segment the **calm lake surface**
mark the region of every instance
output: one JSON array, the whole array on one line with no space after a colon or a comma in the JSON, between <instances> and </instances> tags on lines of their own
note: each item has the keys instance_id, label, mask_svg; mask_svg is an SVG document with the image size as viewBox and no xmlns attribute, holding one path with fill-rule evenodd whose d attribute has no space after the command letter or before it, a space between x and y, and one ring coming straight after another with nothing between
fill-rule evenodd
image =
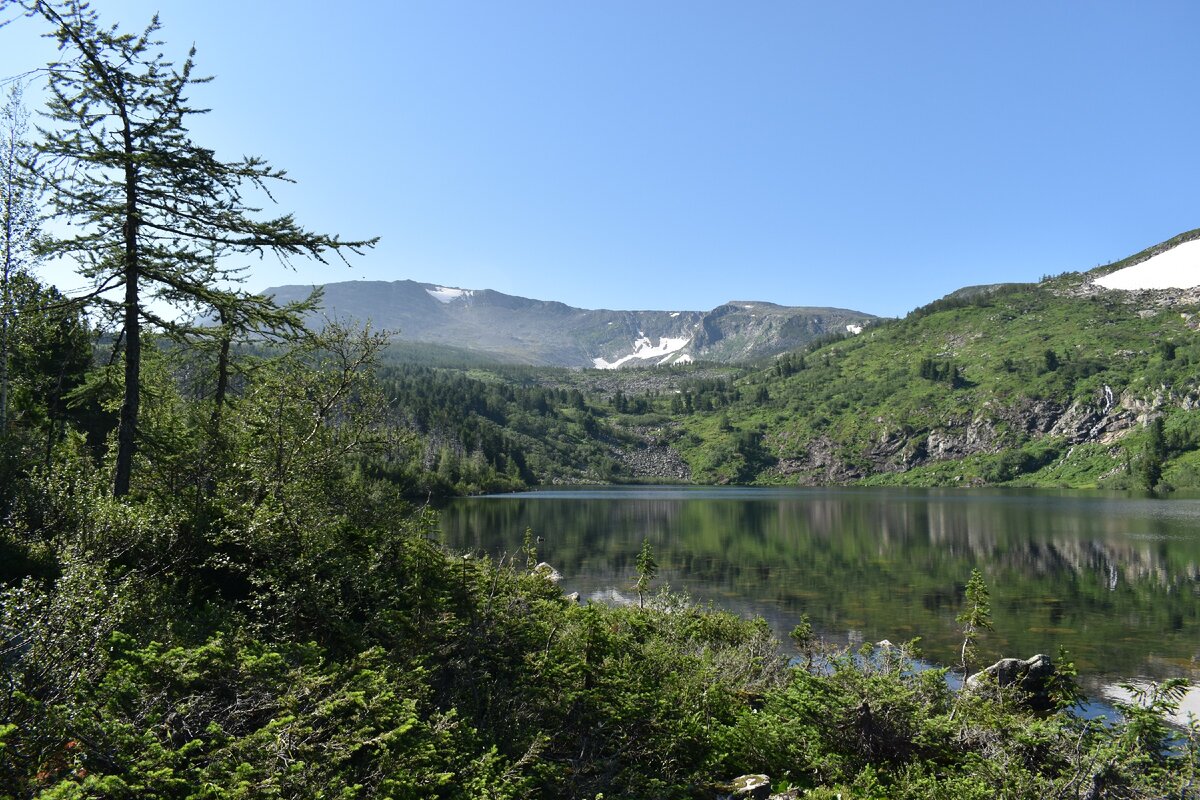
<instances>
[{"instance_id":1,"label":"calm lake surface","mask_svg":"<svg viewBox=\"0 0 1200 800\"><path fill-rule=\"evenodd\" d=\"M994 630L981 639L982 657L1054 655L1061 644L1070 651L1091 694L1112 696L1118 681L1183 677L1200 682L1200 499L1153 500L1098 493L1011 490L787 489L661 487L604 487L456 499L442 513L442 533L447 547L497 556L517 552L527 527L542 538L537 553L562 573L564 590L609 603L634 596L635 559L643 538L650 540L661 568L658 584L741 614L763 616L783 638L804 613L827 641L852 644L887 639L897 642L919 636L928 660L954 663L961 638L954 617L963 607L963 587L973 567L982 570L991 590Z\"/></svg>"}]
</instances>

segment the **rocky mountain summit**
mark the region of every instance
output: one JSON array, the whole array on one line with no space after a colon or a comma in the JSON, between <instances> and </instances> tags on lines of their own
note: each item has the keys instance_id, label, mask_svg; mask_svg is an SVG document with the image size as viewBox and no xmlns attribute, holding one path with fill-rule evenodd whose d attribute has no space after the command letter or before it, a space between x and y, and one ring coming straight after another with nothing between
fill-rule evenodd
<instances>
[{"instance_id":1,"label":"rocky mountain summit","mask_svg":"<svg viewBox=\"0 0 1200 800\"><path fill-rule=\"evenodd\" d=\"M787 307L760 301L735 301L708 311L635 311L578 309L558 302L529 299L489 290L470 290L402 280L393 282L353 281L326 284L323 289L322 310L308 321L318 326L327 318L363 323L394 332L396 339L442 345L486 353L500 361L536 365L599 368L680 364L698 360L734 363L778 354L807 344L824 336L859 333L877 317L848 309L817 307ZM290 285L269 288L263 292L280 302L303 300L317 287Z\"/></svg>"}]
</instances>

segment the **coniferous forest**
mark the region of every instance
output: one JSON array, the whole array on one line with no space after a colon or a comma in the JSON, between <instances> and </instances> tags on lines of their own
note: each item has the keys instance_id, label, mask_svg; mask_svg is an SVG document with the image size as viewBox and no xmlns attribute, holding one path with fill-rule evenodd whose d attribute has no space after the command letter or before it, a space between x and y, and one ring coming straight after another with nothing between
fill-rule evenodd
<instances>
[{"instance_id":1,"label":"coniferous forest","mask_svg":"<svg viewBox=\"0 0 1200 800\"><path fill-rule=\"evenodd\" d=\"M658 589L654 552L644 545L627 580L639 602L617 607L568 598L539 561L535 534L503 558L448 552L439 543L430 497L554 481L637 480L639 472L617 456L632 417L653 428L655 415L706 413L749 476L762 440L732 428L726 409L772 398L734 385L735 371L712 367L685 372L680 392L630 391L537 371L471 374L397 359L380 333L333 325L312 332L300 324L306 305L280 307L243 289L234 256L267 253L283 258L356 259L374 242L309 231L286 212L262 213L254 196L286 175L260 158L224 162L189 133L193 57L165 60L158 22L105 20L80 2L5 1L0 9L12 27L56 39L59 57L46 69L48 107L38 130L13 91L3 116L3 325L0 343L0 798L701 798L766 795L744 776L765 775L769 792L785 797L1123 798L1199 797L1200 729L1172 727L1166 720L1185 687L1175 680L1144 690L1112 719L1084 720L1068 654L1039 685L981 680L962 690L952 675L985 667L977 639L991 624L985 575L964 575L961 664L918 669L918 643L833 649L801 623L787 643L774 640L769 627ZM35 277L39 259L70 259L94 289L68 298ZM922 381L962 381L956 366L922 362ZM799 353L774 367L784 379L807 370Z\"/></svg>"}]
</instances>

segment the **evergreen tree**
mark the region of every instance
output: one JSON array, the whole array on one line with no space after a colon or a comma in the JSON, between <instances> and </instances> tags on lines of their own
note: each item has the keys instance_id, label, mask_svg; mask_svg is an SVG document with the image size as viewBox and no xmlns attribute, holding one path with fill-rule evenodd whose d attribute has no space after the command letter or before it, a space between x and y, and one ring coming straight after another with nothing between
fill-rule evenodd
<instances>
[{"instance_id":1,"label":"evergreen tree","mask_svg":"<svg viewBox=\"0 0 1200 800\"><path fill-rule=\"evenodd\" d=\"M639 601L639 607L644 608L644 598L649 589L651 581L657 576L659 566L654 556L652 547L647 539L643 539L641 548L636 560L637 576L635 587L638 593Z\"/></svg>"},{"instance_id":2,"label":"evergreen tree","mask_svg":"<svg viewBox=\"0 0 1200 800\"><path fill-rule=\"evenodd\" d=\"M96 409L83 398L72 396L83 384L92 361L93 337L83 316L53 287L44 286L30 274L13 275L9 299L19 326L10 331L8 355L11 369L9 386L10 430L19 426L32 429L44 427L47 432L47 450L53 443L55 426L71 417L86 428L91 426L82 419Z\"/></svg>"},{"instance_id":3,"label":"evergreen tree","mask_svg":"<svg viewBox=\"0 0 1200 800\"><path fill-rule=\"evenodd\" d=\"M16 320L15 283L26 273L33 259L34 246L38 231L36 205L36 191L32 186L27 170L32 151L27 141L28 115L24 108L20 83L14 83L10 89L7 100L0 110L0 435L7 431L13 330Z\"/></svg>"},{"instance_id":4,"label":"evergreen tree","mask_svg":"<svg viewBox=\"0 0 1200 800\"><path fill-rule=\"evenodd\" d=\"M192 140L187 128L188 118L206 111L191 105L186 93L194 86L210 79L193 76L194 47L180 67L165 59L156 36L161 26L156 16L140 35L100 26L96 13L79 0L26 0L16 4L50 24L61 55L48 66L50 124L37 148L35 171L49 189L51 215L74 225L70 233L46 244L48 255L72 257L94 288L83 298L110 311L123 328L125 386L120 415L114 495L128 494L138 431L142 328L144 322L180 335L223 335L223 330L208 331L163 318L151 309L153 299L196 314L224 311L248 322L243 327L288 325L296 320L269 301L237 288L245 268L228 266L230 256L273 253L286 262L294 256L324 259L325 254L371 246L375 240L349 242L303 229L290 214L261 220L245 192L268 192L270 182L287 180L285 172L254 156L226 162Z\"/></svg>"},{"instance_id":5,"label":"evergreen tree","mask_svg":"<svg viewBox=\"0 0 1200 800\"><path fill-rule=\"evenodd\" d=\"M975 653L975 644L982 630L989 630L993 628L990 609L990 592L981 572L976 567L972 572L965 588L966 607L955 619L962 624L963 640L961 651L961 662L965 678L969 673L970 662Z\"/></svg>"},{"instance_id":6,"label":"evergreen tree","mask_svg":"<svg viewBox=\"0 0 1200 800\"><path fill-rule=\"evenodd\" d=\"M1143 487L1148 491L1154 491L1161 481L1163 467L1167 454L1163 418L1159 416L1154 418L1148 425L1148 438L1142 454L1140 474L1140 479Z\"/></svg>"},{"instance_id":7,"label":"evergreen tree","mask_svg":"<svg viewBox=\"0 0 1200 800\"><path fill-rule=\"evenodd\" d=\"M1044 365L1046 372L1053 372L1057 371L1060 365L1060 361L1056 353L1053 349L1047 349L1043 355Z\"/></svg>"}]
</instances>

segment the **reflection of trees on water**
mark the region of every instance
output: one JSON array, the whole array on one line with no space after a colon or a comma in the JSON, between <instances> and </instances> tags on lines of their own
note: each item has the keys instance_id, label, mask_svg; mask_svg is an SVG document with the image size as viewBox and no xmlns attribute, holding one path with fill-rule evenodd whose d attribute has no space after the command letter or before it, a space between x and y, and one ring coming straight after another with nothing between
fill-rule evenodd
<instances>
[{"instance_id":1,"label":"reflection of trees on water","mask_svg":"<svg viewBox=\"0 0 1200 800\"><path fill-rule=\"evenodd\" d=\"M726 607L777 617L781 625L807 612L817 627L839 637L852 628L871 640L921 637L930 658L950 660L959 636L953 618L962 605L961 587L973 567L981 567L991 585L997 630L982 643L987 651L1020 656L1067 646L1082 667L1118 675L1194 673L1200 632L1200 503L1189 501L1154 502L1072 494L902 491L697 492L681 491L590 493L585 500L518 497L457 501L444 513L443 528L449 546L495 553L516 551L527 526L543 538L538 551L571 579L626 591L641 538L651 540L667 583Z\"/></svg>"}]
</instances>

